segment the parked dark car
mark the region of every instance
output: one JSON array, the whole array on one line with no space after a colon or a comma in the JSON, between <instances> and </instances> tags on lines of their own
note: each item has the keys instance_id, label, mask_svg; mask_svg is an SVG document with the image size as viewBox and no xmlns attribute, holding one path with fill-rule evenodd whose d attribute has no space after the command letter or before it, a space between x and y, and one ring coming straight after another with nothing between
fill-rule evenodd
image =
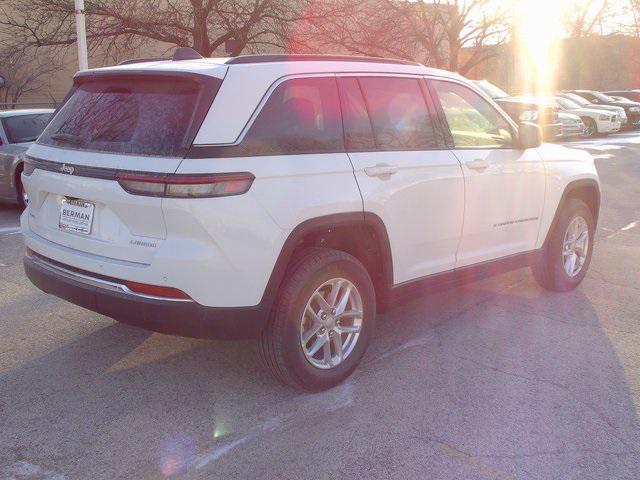
<instances>
[{"instance_id":1,"label":"parked dark car","mask_svg":"<svg viewBox=\"0 0 640 480\"><path fill-rule=\"evenodd\" d=\"M504 98L494 99L498 104L515 122L520 123L524 121L531 121L537 123L541 126L545 140L554 140L559 139L562 135L562 122L560 121L557 108L548 102L530 97L508 97Z\"/></svg>"},{"instance_id":2,"label":"parked dark car","mask_svg":"<svg viewBox=\"0 0 640 480\"><path fill-rule=\"evenodd\" d=\"M629 100L625 102L614 99L604 93L592 90L568 90L567 93L574 93L584 98L590 102L597 105L601 105L618 106L624 108L626 114L628 119L628 128L640 128L640 103Z\"/></svg>"},{"instance_id":3,"label":"parked dark car","mask_svg":"<svg viewBox=\"0 0 640 480\"><path fill-rule=\"evenodd\" d=\"M640 102L640 89L629 89L627 90L615 90L603 92L605 94L611 96L618 96L623 98L629 100L636 102Z\"/></svg>"},{"instance_id":4,"label":"parked dark car","mask_svg":"<svg viewBox=\"0 0 640 480\"><path fill-rule=\"evenodd\" d=\"M531 97L510 96L498 87L485 80L478 80L474 82L480 89L494 100L516 123L520 123L524 121L530 121L539 124L542 129L545 140L555 140L561 138L562 134L562 124L559 119L558 110L552 103Z\"/></svg>"}]
</instances>

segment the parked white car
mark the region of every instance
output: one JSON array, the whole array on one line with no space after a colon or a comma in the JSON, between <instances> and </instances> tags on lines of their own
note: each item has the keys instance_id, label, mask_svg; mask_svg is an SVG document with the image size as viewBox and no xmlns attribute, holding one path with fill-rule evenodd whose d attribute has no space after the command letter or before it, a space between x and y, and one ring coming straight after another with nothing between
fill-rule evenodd
<instances>
[{"instance_id":1,"label":"parked white car","mask_svg":"<svg viewBox=\"0 0 640 480\"><path fill-rule=\"evenodd\" d=\"M569 138L580 137L584 135L585 131L585 125L580 117L576 115L570 113L564 112L558 112L558 117L560 122L562 126L561 133L561 138Z\"/></svg>"},{"instance_id":2,"label":"parked white car","mask_svg":"<svg viewBox=\"0 0 640 480\"><path fill-rule=\"evenodd\" d=\"M311 391L335 386L355 369L373 336L376 314L407 292L530 265L540 285L559 292L575 288L584 278L591 258L600 198L599 181L592 157L586 152L540 142L540 128L530 123L516 124L486 95L457 74L402 61L358 57L281 55L204 59L189 49L179 49L172 60L137 63L80 72L74 78L74 90L35 145L30 148L23 179L31 200L20 221L28 250L24 263L27 275L42 290L113 318L162 332L227 338L258 337L264 362L280 381Z\"/></svg>"},{"instance_id":3,"label":"parked white car","mask_svg":"<svg viewBox=\"0 0 640 480\"><path fill-rule=\"evenodd\" d=\"M621 122L621 129L628 128L629 122L625 109L619 106L606 105L598 104L594 104L579 95L573 93L559 92L556 96L560 98L568 99L582 108L604 112L613 112Z\"/></svg>"},{"instance_id":4,"label":"parked white car","mask_svg":"<svg viewBox=\"0 0 640 480\"><path fill-rule=\"evenodd\" d=\"M619 132L621 128L621 121L618 115L615 111L604 111L600 109L583 107L571 100L567 98L557 96L549 98L562 113L568 113L579 116L584 124L584 136L591 137L600 134L607 134Z\"/></svg>"},{"instance_id":5,"label":"parked white car","mask_svg":"<svg viewBox=\"0 0 640 480\"><path fill-rule=\"evenodd\" d=\"M0 111L0 201L17 204L24 209L29 200L21 181L21 176L24 156L28 148L37 138L43 130L53 113L54 109L18 109L12 110Z\"/></svg>"}]
</instances>

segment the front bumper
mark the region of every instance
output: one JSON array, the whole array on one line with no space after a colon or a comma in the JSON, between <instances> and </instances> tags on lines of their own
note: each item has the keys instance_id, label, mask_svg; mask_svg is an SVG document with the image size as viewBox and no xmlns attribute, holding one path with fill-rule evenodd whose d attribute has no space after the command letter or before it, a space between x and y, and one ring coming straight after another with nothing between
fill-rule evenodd
<instances>
[{"instance_id":1,"label":"front bumper","mask_svg":"<svg viewBox=\"0 0 640 480\"><path fill-rule=\"evenodd\" d=\"M567 138L581 136L584 134L584 124L576 124L574 125L563 125L561 134L562 138Z\"/></svg>"},{"instance_id":2,"label":"front bumper","mask_svg":"<svg viewBox=\"0 0 640 480\"><path fill-rule=\"evenodd\" d=\"M640 128L640 113L632 113L628 112L627 115L628 122L627 124L627 128L634 129Z\"/></svg>"},{"instance_id":3,"label":"front bumper","mask_svg":"<svg viewBox=\"0 0 640 480\"><path fill-rule=\"evenodd\" d=\"M25 272L33 284L43 291L90 310L112 318L123 323L162 333L201 338L240 339L257 337L266 324L269 311L261 306L224 308L206 307L192 301L167 300L130 293L118 280L86 272L60 264L37 254L25 256L24 261Z\"/></svg>"},{"instance_id":4,"label":"front bumper","mask_svg":"<svg viewBox=\"0 0 640 480\"><path fill-rule=\"evenodd\" d=\"M553 140L562 137L562 123L551 123L549 124L543 124L542 126L543 132L543 136L545 140Z\"/></svg>"}]
</instances>

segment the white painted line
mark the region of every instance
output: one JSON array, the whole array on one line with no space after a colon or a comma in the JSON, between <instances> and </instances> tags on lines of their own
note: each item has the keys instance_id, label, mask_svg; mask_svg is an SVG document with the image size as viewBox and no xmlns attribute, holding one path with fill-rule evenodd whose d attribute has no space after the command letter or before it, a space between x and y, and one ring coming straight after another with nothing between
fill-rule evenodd
<instances>
[{"instance_id":1,"label":"white painted line","mask_svg":"<svg viewBox=\"0 0 640 480\"><path fill-rule=\"evenodd\" d=\"M5 233L16 233L20 232L20 227L18 226L14 226L16 227L0 227L0 234Z\"/></svg>"},{"instance_id":2,"label":"white painted line","mask_svg":"<svg viewBox=\"0 0 640 480\"><path fill-rule=\"evenodd\" d=\"M257 435L253 434L251 435L247 435L227 444L220 448L213 449L202 457L196 462L195 467L198 470L202 469L210 463L220 458L237 447L243 444L249 440L254 438Z\"/></svg>"},{"instance_id":3,"label":"white painted line","mask_svg":"<svg viewBox=\"0 0 640 480\"><path fill-rule=\"evenodd\" d=\"M610 239L616 236L621 233L632 229L640 225L640 221L634 221L615 231L611 234L605 238Z\"/></svg>"},{"instance_id":4,"label":"white painted line","mask_svg":"<svg viewBox=\"0 0 640 480\"><path fill-rule=\"evenodd\" d=\"M22 460L0 469L0 473L7 476L2 476L3 479L19 479L58 480L64 480L67 478L62 474L48 470L24 460Z\"/></svg>"},{"instance_id":5,"label":"white painted line","mask_svg":"<svg viewBox=\"0 0 640 480\"><path fill-rule=\"evenodd\" d=\"M290 409L284 408L289 413L279 416L271 416L263 422L253 427L242 436L234 440L220 445L216 445L193 461L190 467L196 470L201 470L235 449L251 440L258 439L268 433L281 431L287 427L292 425L301 419L305 419L318 412L331 413L352 406L354 402L352 383L346 382L330 390L315 394L304 394L292 400Z\"/></svg>"}]
</instances>

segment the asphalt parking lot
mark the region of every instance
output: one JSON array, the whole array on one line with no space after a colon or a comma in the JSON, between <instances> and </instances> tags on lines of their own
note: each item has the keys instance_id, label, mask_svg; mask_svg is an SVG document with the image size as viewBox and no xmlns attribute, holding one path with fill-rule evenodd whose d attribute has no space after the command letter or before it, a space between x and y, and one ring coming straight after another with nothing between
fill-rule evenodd
<instances>
[{"instance_id":1,"label":"asphalt parking lot","mask_svg":"<svg viewBox=\"0 0 640 480\"><path fill-rule=\"evenodd\" d=\"M221 342L170 337L128 327L41 293L27 281L20 264L24 249L18 230L18 210L0 206L0 479L87 479L230 478L577 479L640 479L640 133L626 133L602 139L572 143L595 154L603 185L603 200L594 256L588 277L577 291L556 295L540 289L526 269L412 300L380 316L376 337L360 368L345 384L322 394L302 394L278 385L258 366L253 342Z\"/></svg>"}]
</instances>

